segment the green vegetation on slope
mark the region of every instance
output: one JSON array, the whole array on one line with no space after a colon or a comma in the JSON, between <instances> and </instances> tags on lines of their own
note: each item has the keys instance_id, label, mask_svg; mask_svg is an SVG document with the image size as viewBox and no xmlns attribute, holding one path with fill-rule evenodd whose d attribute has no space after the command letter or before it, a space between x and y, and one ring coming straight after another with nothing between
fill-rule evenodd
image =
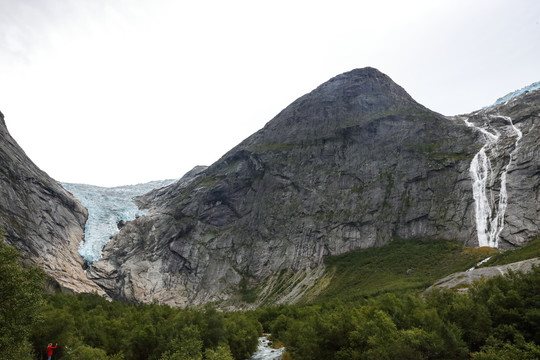
<instances>
[{"instance_id":1,"label":"green vegetation on slope","mask_svg":"<svg viewBox=\"0 0 540 360\"><path fill-rule=\"evenodd\" d=\"M0 345L9 359L42 359L48 342L60 344L55 353L55 359L154 360L245 360L256 348L257 338L263 330L271 332L275 340L287 347L286 360L421 359L540 359L540 267L527 274L514 273L475 283L466 294L443 289L419 294L433 281L452 272L464 270L491 254L495 264L517 261L539 256L540 239L520 249L493 254L495 250L463 248L457 243L418 240L396 241L385 247L365 250L329 258L326 264L332 275L332 283L314 304L301 306L272 306L246 312L219 312L210 305L195 309L177 309L155 304L135 304L106 300L96 295L43 295L43 272L34 267L25 268L20 265L17 252L0 242Z\"/></svg>"},{"instance_id":2,"label":"green vegetation on slope","mask_svg":"<svg viewBox=\"0 0 540 360\"><path fill-rule=\"evenodd\" d=\"M242 360L247 358L256 350L258 338L262 331L260 323L253 317L241 312L222 313L210 306L198 309L178 309L156 304L134 304L116 301L109 301L95 294L75 295L57 294L50 296L44 295L43 284L46 276L41 269L34 267L23 267L19 262L19 254L15 249L4 244L0 228L0 346L4 358L15 360L44 359L47 343L59 344L54 353L54 359L78 360L222 360Z\"/></svg>"},{"instance_id":3,"label":"green vegetation on slope","mask_svg":"<svg viewBox=\"0 0 540 360\"><path fill-rule=\"evenodd\" d=\"M475 283L466 294L448 290L434 290L428 293L420 292L434 281L451 273L468 269L479 261L490 256L489 264L504 264L540 256L540 240L534 241L522 248L502 252L489 248L464 248L454 242L408 241L395 241L387 247L363 250L327 259L326 264L333 277L331 284L313 305L269 307L257 310L258 317L266 331L272 332L274 338L287 347L289 359L304 360L323 358L327 360L362 359L458 359L492 360L509 359L540 359L540 268L535 268L529 274L512 273Z\"/></svg>"},{"instance_id":4,"label":"green vegetation on slope","mask_svg":"<svg viewBox=\"0 0 540 360\"><path fill-rule=\"evenodd\" d=\"M260 323L255 319L242 312L219 312L211 306L195 309L181 309L155 304L132 304L116 301L110 302L97 295L71 295L58 294L48 297L42 312L42 322L35 328L31 339L37 354L42 354L47 343L51 342L59 344L57 359L81 360L90 359L117 360L121 359L132 360L205 360L242 360L248 358L256 349L259 335L262 331Z\"/></svg>"},{"instance_id":5,"label":"green vegetation on slope","mask_svg":"<svg viewBox=\"0 0 540 360\"><path fill-rule=\"evenodd\" d=\"M535 239L523 247L512 250L503 251L491 257L483 266L495 266L508 264L534 258L540 257L540 239Z\"/></svg>"},{"instance_id":6,"label":"green vegetation on slope","mask_svg":"<svg viewBox=\"0 0 540 360\"><path fill-rule=\"evenodd\" d=\"M36 267L23 268L19 263L19 253L14 249L4 244L3 232L0 227L0 349L2 349L3 357L15 360L31 358L31 346L28 340L30 334L37 322L41 307L43 294L41 288L46 275Z\"/></svg>"},{"instance_id":7,"label":"green vegetation on slope","mask_svg":"<svg viewBox=\"0 0 540 360\"><path fill-rule=\"evenodd\" d=\"M332 276L330 284L321 295L317 302L323 302L338 299L345 301L351 301L388 292L401 292L409 290L424 290L436 280L457 271L464 271L490 255L482 251L465 248L456 242L444 241L432 241L416 239L414 240L396 240L384 247L360 250L342 255L328 257L325 263Z\"/></svg>"},{"instance_id":8,"label":"green vegetation on slope","mask_svg":"<svg viewBox=\"0 0 540 360\"><path fill-rule=\"evenodd\" d=\"M329 360L394 359L464 359L485 360L540 359L540 267L526 274L512 273L476 283L466 294L448 290L435 290L421 296L409 292L400 294L388 293L358 301L342 303L335 302L322 305L269 307L257 310L259 320L267 330L271 331L275 340L285 344L289 359L300 360L324 359Z\"/></svg>"}]
</instances>

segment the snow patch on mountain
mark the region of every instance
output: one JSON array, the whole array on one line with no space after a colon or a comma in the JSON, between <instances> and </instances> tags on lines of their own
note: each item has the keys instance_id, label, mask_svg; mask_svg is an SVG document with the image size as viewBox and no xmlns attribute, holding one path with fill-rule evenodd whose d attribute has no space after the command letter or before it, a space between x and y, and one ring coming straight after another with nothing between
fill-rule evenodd
<instances>
[{"instance_id":1,"label":"snow patch on mountain","mask_svg":"<svg viewBox=\"0 0 540 360\"><path fill-rule=\"evenodd\" d=\"M86 260L91 263L97 260L101 257L102 250L112 236L119 232L118 223L122 221L130 221L141 215L145 215L146 211L139 210L133 201L134 197L144 194L152 190L167 186L177 180L164 180L154 181L142 184L121 186L108 188L84 184L60 183L64 188L72 193L76 199L80 201L88 210L88 219L85 228L85 238L79 248L79 254Z\"/></svg>"},{"instance_id":2,"label":"snow patch on mountain","mask_svg":"<svg viewBox=\"0 0 540 360\"><path fill-rule=\"evenodd\" d=\"M492 105L488 106L489 107L490 107L505 103L516 97L529 92L535 91L540 89L540 81L539 81L512 92L496 100Z\"/></svg>"}]
</instances>

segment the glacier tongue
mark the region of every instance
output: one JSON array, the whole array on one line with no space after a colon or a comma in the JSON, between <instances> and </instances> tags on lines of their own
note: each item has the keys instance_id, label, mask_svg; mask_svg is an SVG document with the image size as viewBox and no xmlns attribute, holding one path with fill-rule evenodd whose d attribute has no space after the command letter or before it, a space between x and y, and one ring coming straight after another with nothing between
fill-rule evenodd
<instances>
[{"instance_id":1,"label":"glacier tongue","mask_svg":"<svg viewBox=\"0 0 540 360\"><path fill-rule=\"evenodd\" d=\"M501 104L503 104L511 100L516 97L529 92L535 91L540 89L540 81L531 84L520 89L514 91L498 99L492 104L486 107L492 107Z\"/></svg>"},{"instance_id":2,"label":"glacier tongue","mask_svg":"<svg viewBox=\"0 0 540 360\"><path fill-rule=\"evenodd\" d=\"M121 221L129 221L134 219L138 216L145 214L145 211L139 210L133 201L134 197L144 194L154 189L163 187L172 183L177 180L161 180L142 184L113 187L109 188L83 184L61 183L64 188L72 193L76 199L80 201L87 209L89 214L85 229L85 238L79 248L79 252L82 257L90 263L97 260L101 257L102 250L109 240L113 236L119 231L118 224Z\"/></svg>"}]
</instances>

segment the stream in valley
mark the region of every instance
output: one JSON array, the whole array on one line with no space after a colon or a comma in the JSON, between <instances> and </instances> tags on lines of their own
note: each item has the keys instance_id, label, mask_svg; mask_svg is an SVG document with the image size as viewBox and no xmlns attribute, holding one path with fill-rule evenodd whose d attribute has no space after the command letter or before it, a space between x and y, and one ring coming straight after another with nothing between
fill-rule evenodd
<instances>
[{"instance_id":1,"label":"stream in valley","mask_svg":"<svg viewBox=\"0 0 540 360\"><path fill-rule=\"evenodd\" d=\"M284 347L277 349L271 348L271 341L267 339L268 338L264 336L259 338L259 341L257 351L247 360L277 360L281 359L283 354L285 351Z\"/></svg>"}]
</instances>

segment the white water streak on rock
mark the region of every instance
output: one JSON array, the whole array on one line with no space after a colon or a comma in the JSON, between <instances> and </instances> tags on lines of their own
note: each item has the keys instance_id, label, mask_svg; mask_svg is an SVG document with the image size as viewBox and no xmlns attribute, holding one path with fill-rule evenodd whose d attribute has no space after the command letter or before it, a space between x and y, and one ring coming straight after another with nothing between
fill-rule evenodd
<instances>
[{"instance_id":1,"label":"white water streak on rock","mask_svg":"<svg viewBox=\"0 0 540 360\"><path fill-rule=\"evenodd\" d=\"M475 217L477 230L478 246L487 246L497 248L499 241L501 232L504 227L504 219L507 203L507 175L511 161L518 149L518 145L522 135L521 131L513 124L511 118L499 115L484 115L485 122L484 127L480 127L473 124L468 119L464 119L465 124L476 129L482 133L486 142L473 159L470 166L470 172L473 182L472 186L475 205ZM514 148L510 154L508 162L504 168L500 175L500 186L498 202L496 207L492 188L497 179L498 174L494 173L488 153L494 157L499 156L504 156L500 147L501 133L493 128L494 134L486 129L490 127L490 121L498 118L506 121L509 125L515 137L517 138L514 144Z\"/></svg>"},{"instance_id":2,"label":"white water streak on rock","mask_svg":"<svg viewBox=\"0 0 540 360\"><path fill-rule=\"evenodd\" d=\"M510 117L499 116L507 120L516 135L516 140L514 145L514 149L510 153L510 157L504 171L501 176L501 186L499 198L499 208L497 214L496 220L496 224L495 228L497 229L495 236L496 241L498 242L500 234L504 227L504 218L507 205L507 194L506 183L507 175L511 162L518 150L519 141L520 141L522 137L522 133L513 123Z\"/></svg>"}]
</instances>

